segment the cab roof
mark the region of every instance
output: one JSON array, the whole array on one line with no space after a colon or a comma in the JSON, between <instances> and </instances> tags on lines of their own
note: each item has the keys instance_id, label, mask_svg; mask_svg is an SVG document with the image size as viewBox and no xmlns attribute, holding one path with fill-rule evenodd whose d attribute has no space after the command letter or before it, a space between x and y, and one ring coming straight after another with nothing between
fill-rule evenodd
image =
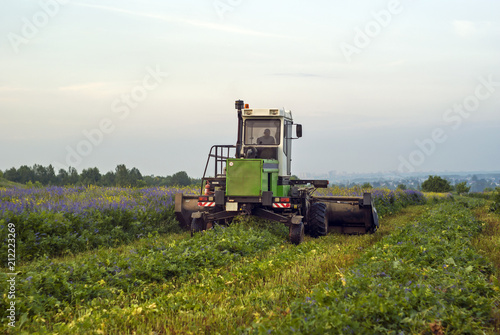
<instances>
[{"instance_id":1,"label":"cab roof","mask_svg":"<svg viewBox=\"0 0 500 335\"><path fill-rule=\"evenodd\" d=\"M245 108L247 109L243 109L243 116L246 117L258 116L260 117L264 116L273 117L283 117L291 120L292 118L292 114L290 110L286 110L282 108Z\"/></svg>"}]
</instances>

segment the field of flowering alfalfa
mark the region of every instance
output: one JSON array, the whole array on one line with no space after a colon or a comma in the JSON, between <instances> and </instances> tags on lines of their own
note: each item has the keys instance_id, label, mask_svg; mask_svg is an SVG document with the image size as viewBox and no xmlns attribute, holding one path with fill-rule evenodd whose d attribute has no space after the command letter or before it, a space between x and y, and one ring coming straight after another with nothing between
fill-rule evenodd
<instances>
[{"instance_id":1,"label":"field of flowering alfalfa","mask_svg":"<svg viewBox=\"0 0 500 335\"><path fill-rule=\"evenodd\" d=\"M54 187L21 189L13 188L0 190L0 240L5 240L7 236L6 224L13 223L16 228L16 249L24 262L44 256L57 256L89 250L101 246L116 246L130 242L154 232L165 233L178 229L173 212L173 195L180 192L189 193L195 192L188 188L168 188L162 187L137 189L129 188L104 188L92 187ZM0 245L1 254L7 254L7 244Z\"/></svg>"}]
</instances>

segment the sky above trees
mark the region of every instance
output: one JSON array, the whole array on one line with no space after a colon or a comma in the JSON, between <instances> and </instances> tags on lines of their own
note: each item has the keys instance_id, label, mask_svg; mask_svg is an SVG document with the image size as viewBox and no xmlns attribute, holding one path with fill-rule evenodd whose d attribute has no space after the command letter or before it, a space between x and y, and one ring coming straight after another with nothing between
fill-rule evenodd
<instances>
[{"instance_id":1,"label":"sky above trees","mask_svg":"<svg viewBox=\"0 0 500 335\"><path fill-rule=\"evenodd\" d=\"M414 171L435 171L500 170L500 3L492 0L468 1L332 1L320 0L311 2L223 0L167 1L42 0L6 2L0 15L0 123L0 170L37 163L67 169L71 166L80 170L97 166L103 171L113 170L119 163L137 167L143 174L168 175L185 170L190 176L201 177L211 144L236 144L237 124L234 101L241 98L254 107L291 109L296 123L304 124L304 137L294 142L292 173L339 171L356 172L393 171L397 174Z\"/></svg>"}]
</instances>

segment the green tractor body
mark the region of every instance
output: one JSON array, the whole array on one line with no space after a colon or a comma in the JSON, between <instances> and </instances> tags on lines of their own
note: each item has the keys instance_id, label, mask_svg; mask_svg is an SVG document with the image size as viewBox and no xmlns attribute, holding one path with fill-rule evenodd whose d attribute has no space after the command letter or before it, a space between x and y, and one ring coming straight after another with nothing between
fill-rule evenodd
<instances>
[{"instance_id":1,"label":"green tractor body","mask_svg":"<svg viewBox=\"0 0 500 335\"><path fill-rule=\"evenodd\" d=\"M227 159L226 196L262 196L262 192L270 191L277 192L276 183L277 183L278 169L276 168L265 168L265 166L278 166L278 162L273 160L251 159L246 160L236 159Z\"/></svg>"}]
</instances>

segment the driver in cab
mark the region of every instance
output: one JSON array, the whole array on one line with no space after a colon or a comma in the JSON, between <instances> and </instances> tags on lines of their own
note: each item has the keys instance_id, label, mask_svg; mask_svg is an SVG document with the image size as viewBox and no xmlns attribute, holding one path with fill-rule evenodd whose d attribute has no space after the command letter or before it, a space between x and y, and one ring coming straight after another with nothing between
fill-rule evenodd
<instances>
[{"instance_id":1,"label":"driver in cab","mask_svg":"<svg viewBox=\"0 0 500 335\"><path fill-rule=\"evenodd\" d=\"M258 138L257 140L257 144L262 145L271 144L275 144L275 138L270 135L270 131L269 129L265 129L264 134L264 136Z\"/></svg>"},{"instance_id":2,"label":"driver in cab","mask_svg":"<svg viewBox=\"0 0 500 335\"><path fill-rule=\"evenodd\" d=\"M268 159L275 159L276 154L276 150L273 148L258 148L257 151L257 156L261 158ZM257 144L260 145L270 145L275 144L275 139L274 137L270 135L270 129L265 129L264 134L264 136L258 138L257 140Z\"/></svg>"}]
</instances>

